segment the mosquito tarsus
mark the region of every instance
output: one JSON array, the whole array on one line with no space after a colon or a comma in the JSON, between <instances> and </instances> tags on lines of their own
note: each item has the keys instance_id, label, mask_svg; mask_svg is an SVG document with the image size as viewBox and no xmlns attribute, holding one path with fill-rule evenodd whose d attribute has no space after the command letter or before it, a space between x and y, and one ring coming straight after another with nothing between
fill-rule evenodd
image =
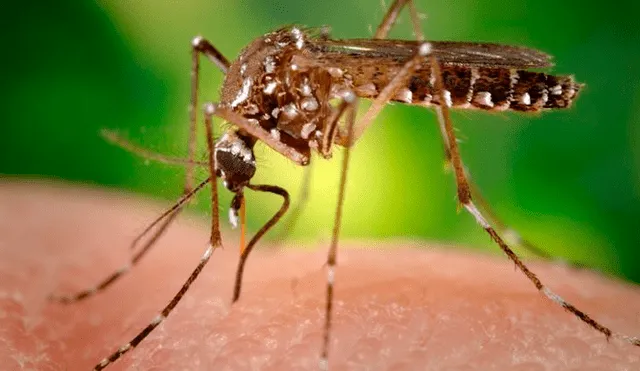
<instances>
[{"instance_id":1,"label":"mosquito tarsus","mask_svg":"<svg viewBox=\"0 0 640 371\"><path fill-rule=\"evenodd\" d=\"M491 111L509 110L531 112L569 107L582 86L570 76L556 76L528 70L552 66L548 55L528 48L481 43L424 41L415 7L412 0L394 0L372 39L335 40L330 38L326 27L317 29L289 26L261 36L248 45L231 64L210 42L201 37L194 38L192 44L191 95L189 113L188 160L183 160L150 154L111 133L106 133L107 139L140 155L186 166L184 194L176 204L151 223L131 245L137 250L130 263L93 288L74 295L54 298L69 303L84 299L108 287L137 263L164 232L193 195L207 185L211 186L211 230L209 243L198 265L178 292L156 317L130 341L95 366L95 370L101 370L135 347L168 316L200 273L221 241L219 222L217 178L221 178L225 187L234 194L229 215L233 225L243 213L245 190L271 193L283 198L282 206L242 249L237 270L233 298L234 303L240 296L244 266L251 251L261 237L282 218L289 206L289 194L279 186L253 184L251 180L257 170L253 148L260 141L300 166L308 166L312 149L328 160L335 144L344 148L338 198L333 233L327 260L327 280L325 318L319 367L328 369L337 250L351 148L385 105L391 101L434 108L437 113L446 161L453 168L459 202L542 294L606 336L618 338L640 347L640 339L617 333L602 325L546 287L511 249L485 216L493 214L489 211L483 212L473 203L475 190L460 155L453 125L449 114L450 108L464 108ZM208 154L206 164L194 160L196 150L198 87L201 54L205 56L225 74L220 102L204 104L204 117ZM387 40L387 35L405 4L409 10L417 41ZM233 125L215 143L212 123L214 116ZM194 166L208 166L209 178L194 186ZM361 119L356 120L356 107L360 99L371 99L372 103ZM140 249L137 245L152 231L153 232Z\"/></svg>"}]
</instances>

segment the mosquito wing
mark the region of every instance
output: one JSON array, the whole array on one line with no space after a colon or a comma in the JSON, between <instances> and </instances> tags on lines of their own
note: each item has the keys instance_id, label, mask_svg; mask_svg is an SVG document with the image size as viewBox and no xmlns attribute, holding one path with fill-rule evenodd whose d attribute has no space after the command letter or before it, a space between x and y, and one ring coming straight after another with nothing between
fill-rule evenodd
<instances>
[{"instance_id":1,"label":"mosquito wing","mask_svg":"<svg viewBox=\"0 0 640 371\"><path fill-rule=\"evenodd\" d=\"M517 69L543 68L552 66L549 55L539 51L523 47L486 43L440 41L431 41L433 55L444 65L475 67L483 67ZM318 65L339 65L356 61L360 63L386 63L401 64L416 54L420 43L416 41L394 40L362 39L335 40L327 39L316 39L309 42L305 55L312 60L316 60Z\"/></svg>"}]
</instances>

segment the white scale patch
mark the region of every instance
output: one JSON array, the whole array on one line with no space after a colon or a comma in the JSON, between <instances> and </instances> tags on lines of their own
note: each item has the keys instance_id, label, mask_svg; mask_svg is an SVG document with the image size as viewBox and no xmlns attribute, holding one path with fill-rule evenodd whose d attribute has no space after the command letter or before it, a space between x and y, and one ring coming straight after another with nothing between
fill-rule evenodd
<instances>
[{"instance_id":1,"label":"white scale patch","mask_svg":"<svg viewBox=\"0 0 640 371\"><path fill-rule=\"evenodd\" d=\"M544 89L542 93L541 100L543 105L547 103L548 99L548 90L546 89Z\"/></svg>"},{"instance_id":2,"label":"white scale patch","mask_svg":"<svg viewBox=\"0 0 640 371\"><path fill-rule=\"evenodd\" d=\"M301 91L302 95L309 97L312 94L311 87L306 81L301 87Z\"/></svg>"},{"instance_id":3,"label":"white scale patch","mask_svg":"<svg viewBox=\"0 0 640 371\"><path fill-rule=\"evenodd\" d=\"M478 223L479 224L485 229L491 228L490 225L480 212L473 203L469 202L468 204L464 204L464 206L474 217Z\"/></svg>"},{"instance_id":4,"label":"white scale patch","mask_svg":"<svg viewBox=\"0 0 640 371\"><path fill-rule=\"evenodd\" d=\"M418 54L421 56L426 56L431 53L432 47L431 43L425 42L426 43L422 43L419 47Z\"/></svg>"},{"instance_id":5,"label":"white scale patch","mask_svg":"<svg viewBox=\"0 0 640 371\"><path fill-rule=\"evenodd\" d=\"M524 93L520 98L520 103L524 105L530 105L531 103L531 98L529 94L528 93Z\"/></svg>"},{"instance_id":6,"label":"white scale patch","mask_svg":"<svg viewBox=\"0 0 640 371\"><path fill-rule=\"evenodd\" d=\"M514 69L510 70L510 89L512 92L514 88L517 83L518 83L519 79L519 75L517 70L512 70Z\"/></svg>"},{"instance_id":7,"label":"white scale patch","mask_svg":"<svg viewBox=\"0 0 640 371\"><path fill-rule=\"evenodd\" d=\"M275 81L271 81L273 82L270 82L264 87L263 92L264 93L268 95L270 95L274 93L276 86L277 88L277 84Z\"/></svg>"},{"instance_id":8,"label":"white scale patch","mask_svg":"<svg viewBox=\"0 0 640 371\"><path fill-rule=\"evenodd\" d=\"M128 351L128 350L132 348L131 344L129 343L126 344L119 348L118 352L120 353L124 353Z\"/></svg>"},{"instance_id":9,"label":"white scale patch","mask_svg":"<svg viewBox=\"0 0 640 371\"><path fill-rule=\"evenodd\" d=\"M313 97L307 97L302 100L301 104L301 108L306 111L313 111L317 110L319 106L317 100Z\"/></svg>"},{"instance_id":10,"label":"white scale patch","mask_svg":"<svg viewBox=\"0 0 640 371\"><path fill-rule=\"evenodd\" d=\"M267 56L264 61L265 71L266 73L270 73L269 74L274 72L276 66L274 58L271 56Z\"/></svg>"},{"instance_id":11,"label":"white scale patch","mask_svg":"<svg viewBox=\"0 0 640 371\"><path fill-rule=\"evenodd\" d=\"M444 90L443 93L446 105L451 108L452 104L451 92L447 90Z\"/></svg>"},{"instance_id":12,"label":"white scale patch","mask_svg":"<svg viewBox=\"0 0 640 371\"><path fill-rule=\"evenodd\" d=\"M230 208L228 212L228 215L229 221L232 227L232 229L234 229L238 227L238 222L239 220L237 210L233 208Z\"/></svg>"},{"instance_id":13,"label":"white scale patch","mask_svg":"<svg viewBox=\"0 0 640 371\"><path fill-rule=\"evenodd\" d=\"M298 115L298 111L294 103L288 103L283 109L283 113L289 117L292 118Z\"/></svg>"},{"instance_id":14,"label":"white scale patch","mask_svg":"<svg viewBox=\"0 0 640 371\"><path fill-rule=\"evenodd\" d=\"M312 123L308 123L304 125L303 126L300 134L303 139L308 139L309 135L316 129L316 125Z\"/></svg>"},{"instance_id":15,"label":"white scale patch","mask_svg":"<svg viewBox=\"0 0 640 371\"><path fill-rule=\"evenodd\" d=\"M303 35L300 29L294 27L291 31L291 32L293 36L296 41L295 44L297 49L302 49L304 45L304 42Z\"/></svg>"},{"instance_id":16,"label":"white scale patch","mask_svg":"<svg viewBox=\"0 0 640 371\"><path fill-rule=\"evenodd\" d=\"M255 164L255 160L254 159L251 151L241 140L237 138L229 139L229 137L226 133L218 142L228 141L232 141L232 145L228 148L216 148L215 151L227 152L232 154L236 156L241 156L243 160L248 163ZM248 121L255 125L259 125L258 120L254 119L249 119ZM224 172L223 174L222 174L224 179Z\"/></svg>"},{"instance_id":17,"label":"white scale patch","mask_svg":"<svg viewBox=\"0 0 640 371\"><path fill-rule=\"evenodd\" d=\"M566 306L566 301L556 294L546 287L542 287L542 292L550 299L556 303L562 306Z\"/></svg>"},{"instance_id":18,"label":"white scale patch","mask_svg":"<svg viewBox=\"0 0 640 371\"><path fill-rule=\"evenodd\" d=\"M327 281L329 285L333 285L335 280L335 272L333 267L331 266L329 266L327 272Z\"/></svg>"},{"instance_id":19,"label":"white scale patch","mask_svg":"<svg viewBox=\"0 0 640 371\"><path fill-rule=\"evenodd\" d=\"M207 250L206 250L201 259L202 261L206 260L210 258L213 252L214 248L215 247L210 244L208 244ZM163 316L161 316L162 321L164 319L166 318Z\"/></svg>"},{"instance_id":20,"label":"white scale patch","mask_svg":"<svg viewBox=\"0 0 640 371\"><path fill-rule=\"evenodd\" d=\"M491 93L483 91L481 92L477 92L474 98L474 102L480 105L490 107L494 107L494 103L492 101Z\"/></svg>"},{"instance_id":21,"label":"white scale patch","mask_svg":"<svg viewBox=\"0 0 640 371\"><path fill-rule=\"evenodd\" d=\"M467 94L466 100L468 104L464 107L460 107L463 108L468 107L474 98L475 82L481 77L477 68L471 68L471 75L470 79L469 90Z\"/></svg>"},{"instance_id":22,"label":"white scale patch","mask_svg":"<svg viewBox=\"0 0 640 371\"><path fill-rule=\"evenodd\" d=\"M343 76L343 70L333 67L329 67L327 70L327 71L331 76L335 78L339 78Z\"/></svg>"},{"instance_id":23,"label":"white scale patch","mask_svg":"<svg viewBox=\"0 0 640 371\"><path fill-rule=\"evenodd\" d=\"M165 316L161 314L159 314L151 321L151 325L157 325L162 322L165 318Z\"/></svg>"},{"instance_id":24,"label":"white scale patch","mask_svg":"<svg viewBox=\"0 0 640 371\"><path fill-rule=\"evenodd\" d=\"M235 99L231 102L231 107L235 107L246 100L248 98L251 87L252 87L253 81L251 78L246 78L243 82L241 88L238 93Z\"/></svg>"},{"instance_id":25,"label":"white scale patch","mask_svg":"<svg viewBox=\"0 0 640 371\"><path fill-rule=\"evenodd\" d=\"M277 141L280 141L280 136L281 138L280 131L278 129L274 128L270 130L270 133L271 137Z\"/></svg>"},{"instance_id":26,"label":"white scale patch","mask_svg":"<svg viewBox=\"0 0 640 371\"><path fill-rule=\"evenodd\" d=\"M403 88L398 91L394 97L394 99L407 103L412 103L412 93L408 88Z\"/></svg>"},{"instance_id":27,"label":"white scale patch","mask_svg":"<svg viewBox=\"0 0 640 371\"><path fill-rule=\"evenodd\" d=\"M201 36L197 36L193 38L192 42L192 46L197 47L199 47L203 40L203 37Z\"/></svg>"},{"instance_id":28,"label":"white scale patch","mask_svg":"<svg viewBox=\"0 0 640 371\"><path fill-rule=\"evenodd\" d=\"M562 87L561 85L557 85L553 87L549 91L551 95L561 95L562 93Z\"/></svg>"},{"instance_id":29,"label":"white scale patch","mask_svg":"<svg viewBox=\"0 0 640 371\"><path fill-rule=\"evenodd\" d=\"M355 88L361 95L368 96L374 96L377 94L377 90L375 85L370 82L359 86Z\"/></svg>"}]
</instances>

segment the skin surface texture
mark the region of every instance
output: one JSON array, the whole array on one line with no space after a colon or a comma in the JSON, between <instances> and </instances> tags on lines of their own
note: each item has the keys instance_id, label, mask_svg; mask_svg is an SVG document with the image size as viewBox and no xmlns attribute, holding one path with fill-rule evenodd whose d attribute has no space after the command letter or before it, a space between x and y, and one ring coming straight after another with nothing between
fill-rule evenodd
<instances>
[{"instance_id":1,"label":"skin surface texture","mask_svg":"<svg viewBox=\"0 0 640 371\"><path fill-rule=\"evenodd\" d=\"M340 245L336 275L336 297L330 360L331 370L640 370L640 348L614 341L609 341L539 294L505 257L481 255L425 242L390 241L361 242L345 241ZM130 340L167 303L199 261L209 237L205 220L182 216L155 248L135 269L101 294L70 306L46 301L50 293L68 293L91 286L128 261L130 240L166 206L118 193L30 181L4 181L0 182L0 369L5 370L90 370L97 362ZM111 366L108 370L317 370L321 340L326 278L325 267L327 243L311 249L268 249L268 243L260 244L248 261L241 300L231 307L232 282L238 258L237 237L226 233L224 241L226 248L215 251L209 264L169 318L140 345ZM640 334L640 290L632 285L585 270L577 271L549 263L529 262L529 266L560 295L611 328L632 335Z\"/></svg>"}]
</instances>

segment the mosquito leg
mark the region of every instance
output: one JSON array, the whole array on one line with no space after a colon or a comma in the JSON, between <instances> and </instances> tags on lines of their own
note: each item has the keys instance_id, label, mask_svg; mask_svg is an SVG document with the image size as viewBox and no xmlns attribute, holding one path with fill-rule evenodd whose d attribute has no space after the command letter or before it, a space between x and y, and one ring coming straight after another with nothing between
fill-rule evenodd
<instances>
[{"instance_id":1,"label":"mosquito leg","mask_svg":"<svg viewBox=\"0 0 640 371\"><path fill-rule=\"evenodd\" d=\"M468 171L465 166L465 176L468 180L472 195L474 198L478 206L502 235L512 244L516 246L520 246L536 256L545 260L554 261L558 261L557 258L526 240L522 238L520 234L515 230L507 226L496 214L488 201L484 197L477 186L473 181ZM579 264L570 262L569 265L578 269Z\"/></svg>"},{"instance_id":2,"label":"mosquito leg","mask_svg":"<svg viewBox=\"0 0 640 371\"><path fill-rule=\"evenodd\" d=\"M536 287L542 293L549 299L562 307L596 330L602 333L608 338L612 337L620 339L633 345L640 346L640 339L617 333L602 325L580 310L560 297L544 285L538 278L520 259L506 243L503 238L499 235L472 201L472 191L473 187L470 182L461 158L447 104L436 107L443 139L446 159L453 166L457 187L457 194L459 202L476 220L479 225L487 232L492 239ZM408 2L411 8L411 16L416 38L420 41L424 40L418 21L417 15L412 0L396 0L391 6L388 14L376 33L376 38L384 38L393 24L402 6ZM431 56L430 60L435 81L435 89L440 95L440 102L446 102L444 95L443 83L438 62L435 57Z\"/></svg>"},{"instance_id":3,"label":"mosquito leg","mask_svg":"<svg viewBox=\"0 0 640 371\"><path fill-rule=\"evenodd\" d=\"M244 268L249 255L259 240L281 219L288 209L290 204L290 198L288 192L284 189L277 186L269 185L256 185L250 184L246 187L255 191L272 193L283 197L283 204L273 217L255 234L241 254L237 268L232 302L234 303L240 298Z\"/></svg>"},{"instance_id":4,"label":"mosquito leg","mask_svg":"<svg viewBox=\"0 0 640 371\"><path fill-rule=\"evenodd\" d=\"M194 160L196 148L197 124L197 107L198 97L200 54L204 54L213 63L225 74L227 73L230 63L212 44L201 36L197 36L192 41L192 57L191 80L191 94L189 108L189 115L190 121L188 141L188 158L190 162ZM189 162L186 167L186 190L190 189L192 185L194 166Z\"/></svg>"},{"instance_id":5,"label":"mosquito leg","mask_svg":"<svg viewBox=\"0 0 640 371\"><path fill-rule=\"evenodd\" d=\"M601 324L579 309L556 294L543 284L534 272L529 269L507 244L491 225L472 201L471 188L465 173L458 147L448 107L444 104L436 107L439 119L443 120L442 125L445 129L457 186L457 196L460 203L475 219L478 224L488 233L490 237L516 266L520 269L539 291L550 300L563 308L591 327L605 335L607 339L613 337L629 343L636 346L640 346L640 338L632 337L615 332ZM435 89L440 96L440 102L445 102L443 84L439 64L435 58L431 56L431 65L435 78Z\"/></svg>"},{"instance_id":6,"label":"mosquito leg","mask_svg":"<svg viewBox=\"0 0 640 371\"><path fill-rule=\"evenodd\" d=\"M216 163L215 162L213 136L212 119L214 112L213 104L207 104L205 107L205 119L204 124L206 129L207 137L208 154L210 175L208 180L211 185L211 214L212 220L210 238L208 246L196 267L180 289L171 300L153 320L129 342L122 346L108 357L99 362L93 370L102 370L110 364L118 359L123 355L134 348L141 342L161 323L167 318L199 275L209 260L215 248L221 247L221 236L219 226L219 211L217 181L215 174Z\"/></svg>"},{"instance_id":7,"label":"mosquito leg","mask_svg":"<svg viewBox=\"0 0 640 371\"><path fill-rule=\"evenodd\" d=\"M122 137L115 132L108 130L102 130L101 135L105 140L112 144L147 160L154 161L165 164L170 165L184 166L191 165L200 167L209 166L207 162L185 159L180 157L170 156L154 152L139 146Z\"/></svg>"},{"instance_id":8,"label":"mosquito leg","mask_svg":"<svg viewBox=\"0 0 640 371\"><path fill-rule=\"evenodd\" d=\"M391 29L395 23L399 14L403 7L407 2L407 0L395 0L390 6L381 23L378 27L373 37L375 39L385 39Z\"/></svg>"},{"instance_id":9,"label":"mosquito leg","mask_svg":"<svg viewBox=\"0 0 640 371\"><path fill-rule=\"evenodd\" d=\"M523 247L531 253L543 259L552 261L557 260L552 255L520 237L518 232L510 228L499 218L490 205L482 195L478 187L473 181L467 169L463 164L464 173L473 196L476 200L480 208L493 223L502 235L508 236L512 244ZM447 132L441 112L438 109L438 121L444 148L445 158L445 168L450 169L452 162L452 157ZM576 267L579 265L571 263L571 265Z\"/></svg>"},{"instance_id":10,"label":"mosquito leg","mask_svg":"<svg viewBox=\"0 0 640 371\"><path fill-rule=\"evenodd\" d=\"M431 43L425 42L420 45L415 56L405 63L387 85L382 89L378 95L372 102L369 108L354 128L352 140L346 141L339 131L337 138L335 143L345 146L349 143L355 143L367 128L372 124L374 119L390 99L396 94L398 90L405 86L407 81L413 72L425 59L431 52Z\"/></svg>"},{"instance_id":11,"label":"mosquito leg","mask_svg":"<svg viewBox=\"0 0 640 371\"><path fill-rule=\"evenodd\" d=\"M206 166L207 163L194 160L196 148L195 147L197 132L197 109L199 78L199 58L201 53L207 56L211 62L215 64L223 73L227 73L230 63L210 42L200 36L196 36L192 41L191 95L189 109L189 116L190 120L188 143L188 160L180 158L159 154L137 146L122 138L114 132L109 130L104 130L100 133L107 141L126 150L134 153L146 159L152 160L171 165L181 165L186 166L186 178L185 193L192 188L193 170L193 166Z\"/></svg>"},{"instance_id":12,"label":"mosquito leg","mask_svg":"<svg viewBox=\"0 0 640 371\"><path fill-rule=\"evenodd\" d=\"M327 284L326 295L325 318L323 333L323 338L320 362L319 366L321 370L328 370L328 360L332 323L332 315L334 290L335 272L335 268L337 261L337 251L345 196L347 177L351 148L353 143L354 135L355 120L357 111L357 100L354 93L344 98L345 102L349 104L347 123L346 143L343 158L336 211L331 243L328 254L327 261Z\"/></svg>"},{"instance_id":13,"label":"mosquito leg","mask_svg":"<svg viewBox=\"0 0 640 371\"><path fill-rule=\"evenodd\" d=\"M465 166L461 164L465 174L469 188L477 199L480 206L494 223L504 234L509 235L516 244L523 247L530 252L537 256L547 260L556 260L553 256L520 237L520 234L514 230L509 228L499 219L490 206L481 195L479 189L473 182L467 171ZM396 0L391 6L385 18L379 27L374 37L382 39L386 37L389 31L395 22L399 13L404 5L408 4L414 32L418 41L424 41L424 36L421 30L419 21L413 0ZM443 142L445 158L445 169L449 169L452 164L452 157L449 139L445 125L445 121L440 110L437 110L439 126Z\"/></svg>"},{"instance_id":14,"label":"mosquito leg","mask_svg":"<svg viewBox=\"0 0 640 371\"><path fill-rule=\"evenodd\" d=\"M415 35L418 41L425 41L419 26L419 21L416 9L413 0L395 0L391 5L377 29L373 37L375 39L386 39L391 28L395 25L398 16L404 6L408 4L410 9L412 23L413 23Z\"/></svg>"},{"instance_id":15,"label":"mosquito leg","mask_svg":"<svg viewBox=\"0 0 640 371\"><path fill-rule=\"evenodd\" d=\"M205 119L204 123L206 131L206 138L208 150L209 172L209 179L211 187L211 227L210 246L218 247L223 245L222 244L219 222L219 207L216 171L216 164L214 140L213 127L213 117L215 113L215 108L213 104L207 103L205 106Z\"/></svg>"},{"instance_id":16,"label":"mosquito leg","mask_svg":"<svg viewBox=\"0 0 640 371\"><path fill-rule=\"evenodd\" d=\"M140 233L131 243L130 248L133 249L142 239L147 234L157 225L161 222L163 223L157 232L134 254L129 263L114 272L95 286L78 292L71 295L57 295L53 294L49 296L49 300L60 302L66 304L77 302L92 296L104 290L130 271L142 258L162 235L166 228L165 226L169 223L177 216L179 211L184 207L193 196L209 183L209 177L206 180L201 182L192 190L184 195L175 203L170 208L164 212Z\"/></svg>"},{"instance_id":17,"label":"mosquito leg","mask_svg":"<svg viewBox=\"0 0 640 371\"><path fill-rule=\"evenodd\" d=\"M319 151L322 156L326 159L330 159L332 155L331 148L339 131L338 128L338 124L345 111L351 106L352 97L347 96L353 92L350 92L342 98L340 104L327 121L328 121L323 130L322 141L320 144Z\"/></svg>"},{"instance_id":18,"label":"mosquito leg","mask_svg":"<svg viewBox=\"0 0 640 371\"><path fill-rule=\"evenodd\" d=\"M185 193L192 188L194 166L193 161L195 157L197 129L197 109L199 78L199 66L200 54L205 54L222 72L226 74L229 68L230 63L210 42L200 36L196 36L192 41L192 57L191 80L191 94L189 108L189 115L190 121L188 141L188 161L186 168ZM213 178L212 183L215 183L215 173L210 173Z\"/></svg>"},{"instance_id":19,"label":"mosquito leg","mask_svg":"<svg viewBox=\"0 0 640 371\"><path fill-rule=\"evenodd\" d=\"M181 199L146 228L130 245L130 249L134 249L146 234L150 232L158 223L162 222L155 232L146 242L138 252L133 255L129 263L114 272L95 286L78 292L72 295L51 295L48 299L68 304L82 300L102 291L115 282L126 273L144 257L166 231L179 214L188 200L203 187L207 182L203 182L193 188L193 167L204 165L204 163L194 161L195 153L195 140L197 119L194 108L197 103L199 65L199 55L203 53L226 73L230 62L207 41L197 36L192 43L191 102L189 107L190 123L190 133L188 141L188 160L184 160L158 154L136 146L121 138L113 132L105 130L101 133L105 139L112 143L143 157L164 163L186 165L186 173L183 194ZM216 182L214 174L212 182Z\"/></svg>"},{"instance_id":20,"label":"mosquito leg","mask_svg":"<svg viewBox=\"0 0 640 371\"><path fill-rule=\"evenodd\" d=\"M94 370L102 370L110 364L118 359L124 354L136 347L141 342L161 323L162 323L175 307L198 276L211 257L214 249L219 246L209 244L197 266L178 292L156 317L141 331L129 342L122 346L108 357L99 362L95 367Z\"/></svg>"},{"instance_id":21,"label":"mosquito leg","mask_svg":"<svg viewBox=\"0 0 640 371\"><path fill-rule=\"evenodd\" d=\"M430 52L431 48L430 43L424 43L419 46L418 52L412 59L407 62L387 85L383 89L373 101L370 107L354 129L353 138L352 142L356 142L368 127L373 123L373 119L377 116L384 106L400 88L404 87L413 72ZM378 28L374 36L375 39L384 39L396 21L398 16L404 5L409 4L410 8L411 18L418 41L424 41L424 37L420 29L418 16L412 0L395 0L390 7ZM338 135L336 142L341 145L345 145L343 136Z\"/></svg>"}]
</instances>

